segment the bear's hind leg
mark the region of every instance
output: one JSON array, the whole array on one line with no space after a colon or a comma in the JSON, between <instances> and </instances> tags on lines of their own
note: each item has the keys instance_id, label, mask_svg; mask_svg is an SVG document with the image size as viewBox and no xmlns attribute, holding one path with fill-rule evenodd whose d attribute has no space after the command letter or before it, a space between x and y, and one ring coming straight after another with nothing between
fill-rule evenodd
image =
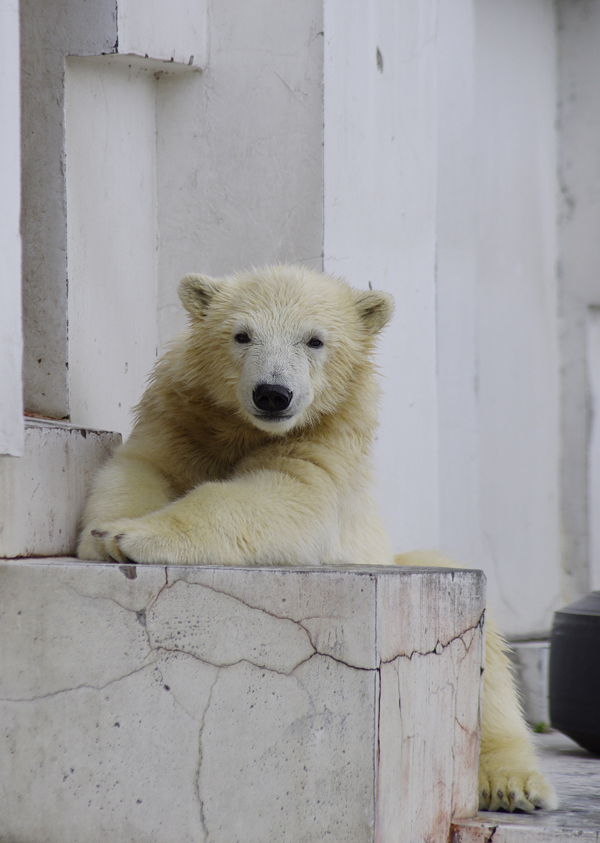
<instances>
[{"instance_id":1,"label":"bear's hind leg","mask_svg":"<svg viewBox=\"0 0 600 843\"><path fill-rule=\"evenodd\" d=\"M556 808L558 804L553 788L541 772L530 732L525 722L518 699L505 642L494 623L486 612L486 641L482 709L481 745L479 772L479 810L496 810L533 812L538 808L550 810ZM436 550L406 552L395 557L396 564L429 567L459 567Z\"/></svg>"},{"instance_id":2,"label":"bear's hind leg","mask_svg":"<svg viewBox=\"0 0 600 843\"><path fill-rule=\"evenodd\" d=\"M506 654L504 640L489 617L486 622L486 651L483 689L481 746L479 776L479 810L496 810L533 812L537 809L555 809L558 803L553 788L541 772L530 732L525 722L517 696L509 660Z\"/></svg>"}]
</instances>

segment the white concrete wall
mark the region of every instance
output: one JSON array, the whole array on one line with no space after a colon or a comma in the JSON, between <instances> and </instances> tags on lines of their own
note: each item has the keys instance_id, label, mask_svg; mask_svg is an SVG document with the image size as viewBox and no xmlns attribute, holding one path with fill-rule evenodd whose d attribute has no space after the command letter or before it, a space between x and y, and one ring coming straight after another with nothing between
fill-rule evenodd
<instances>
[{"instance_id":1,"label":"white concrete wall","mask_svg":"<svg viewBox=\"0 0 600 843\"><path fill-rule=\"evenodd\" d=\"M19 38L19 0L9 0L0 5L0 109L3 129L0 133L0 195L2 199L2 211L0 217L0 253L2 257L2 274L0 284L0 459L5 455L20 456L23 451L22 385L21 380L22 345L21 314L21 252L20 219L21 207L20 156L20 61Z\"/></svg>"},{"instance_id":2,"label":"white concrete wall","mask_svg":"<svg viewBox=\"0 0 600 843\"><path fill-rule=\"evenodd\" d=\"M91 55L113 51L117 38L114 0L96 0L92 4L72 0L41 4L35 0L21 0L22 160L23 307L24 353L23 367L25 408L29 411L54 418L67 418L69 414L67 330L67 225L66 221L64 95L65 56L71 54Z\"/></svg>"},{"instance_id":3,"label":"white concrete wall","mask_svg":"<svg viewBox=\"0 0 600 843\"><path fill-rule=\"evenodd\" d=\"M480 531L479 424L477 392L477 260L475 236L477 183L473 164L476 147L475 130L475 13L473 0L447 0L438 4L436 35L436 134L437 152L435 286L436 306L436 359L438 410L438 490L439 528L438 545L463 563L475 566L482 566L482 539Z\"/></svg>"},{"instance_id":4,"label":"white concrete wall","mask_svg":"<svg viewBox=\"0 0 600 843\"><path fill-rule=\"evenodd\" d=\"M398 549L437 545L439 536L438 486L438 400L436 378L435 246L436 242L436 60L435 45L437 3L433 0L414 1L380 0L368 4L354 0L324 0L325 60L324 64L325 188L324 264L326 271L345 276L354 286L385 289L394 294L397 314L382 341L380 356L384 393L381 409L382 423L377 443L379 499L385 523Z\"/></svg>"},{"instance_id":5,"label":"white concrete wall","mask_svg":"<svg viewBox=\"0 0 600 843\"><path fill-rule=\"evenodd\" d=\"M107 55L127 71L132 64L137 71L168 72L199 69L206 60L207 41L206 2L182 0L138 0L95 0L94 4L70 0L41 5L31 0L21 0L23 136L23 287L25 348L24 361L25 405L30 412L56 418L70 418L69 314L73 315L68 302L69 284L73 281L67 277L67 232L65 134L65 57ZM93 156L99 149L82 147L82 162L76 162L75 147L71 144L70 165L90 168L80 176L89 179L89 187L103 179ZM107 104L123 100L124 94L118 73L106 70L106 80L96 80L96 88L102 87ZM155 148L154 128L134 157L138 173ZM133 150L125 145L122 163L117 155L103 161L111 170L110 176L122 175ZM75 385L75 414L82 419L83 400L79 380ZM130 91L131 117L144 111L142 101L136 105ZM113 219L115 241L126 236L123 228ZM100 122L106 108L97 115L90 113L90 121ZM82 268L80 249L74 264ZM132 364L124 353L120 365ZM136 130L140 139L145 118ZM80 352L79 338L75 342L76 351ZM141 244L131 243L135 252ZM110 212L110 202L102 207ZM109 221L103 220L104 232ZM86 238L93 237L93 227ZM127 131L121 124L118 132ZM156 178L148 173L144 178Z\"/></svg>"},{"instance_id":6,"label":"white concrete wall","mask_svg":"<svg viewBox=\"0 0 600 843\"><path fill-rule=\"evenodd\" d=\"M515 635L548 629L552 611L561 604L559 481L559 371L556 268L557 164L556 141L556 68L557 54L554 6L551 0L477 0L475 7L475 116L478 307L477 326L481 532L486 554L483 561L491 593L501 607L503 628Z\"/></svg>"},{"instance_id":7,"label":"white concrete wall","mask_svg":"<svg viewBox=\"0 0 600 843\"><path fill-rule=\"evenodd\" d=\"M559 54L560 204L559 228L560 240L560 278L562 425L562 461L563 593L566 601L578 598L600 583L596 546L596 504L588 500L589 491L598 488L600 467L595 456L597 419L594 386L598 361L593 356L588 359L588 351L593 353L593 346L588 346L589 309L600 306L600 170L600 25L600 1L588 0L576 3L560 0L558 7L560 30Z\"/></svg>"},{"instance_id":8,"label":"white concrete wall","mask_svg":"<svg viewBox=\"0 0 600 843\"><path fill-rule=\"evenodd\" d=\"M210 51L207 67L200 75L161 78L157 91L157 142L159 233L159 350L184 324L184 316L176 292L179 279L190 270L216 275L273 262L300 262L319 269L322 265L323 191L323 71L322 0L287 3L271 0L249 3L239 0L209 1L208 16Z\"/></svg>"},{"instance_id":9,"label":"white concrete wall","mask_svg":"<svg viewBox=\"0 0 600 843\"><path fill-rule=\"evenodd\" d=\"M137 0L118 0L115 4L117 20L117 52L121 54L130 54L153 59L178 63L189 66L203 67L206 63L207 47L207 0Z\"/></svg>"},{"instance_id":10,"label":"white concrete wall","mask_svg":"<svg viewBox=\"0 0 600 843\"><path fill-rule=\"evenodd\" d=\"M68 59L65 92L68 232L69 400L71 423L126 434L131 429L131 409L140 399L146 379L156 359L157 255L156 138L155 101L156 81L153 74L123 65L108 66L100 59Z\"/></svg>"},{"instance_id":11,"label":"white concrete wall","mask_svg":"<svg viewBox=\"0 0 600 843\"><path fill-rule=\"evenodd\" d=\"M509 635L524 635L546 630L560 598L558 365L556 265L556 46L554 6L547 0L525 4L496 0L402 3L379 0L366 4L325 1L325 268L365 288L368 281L395 294L397 313L381 347L383 398L377 453L379 497L386 524L397 549L436 545L466 564L484 568L490 579L490 596Z\"/></svg>"},{"instance_id":12,"label":"white concrete wall","mask_svg":"<svg viewBox=\"0 0 600 843\"><path fill-rule=\"evenodd\" d=\"M130 433L130 408L138 401L156 356L186 321L176 293L179 278L189 270L218 273L267 262L300 260L320 268L322 243L322 49L320 4L316 0L292 10L270 1L250 8L237 2L210 6L211 61L204 73L145 73L146 62L108 59L69 59L67 64L66 101L69 297L69 407L73 423ZM166 55L163 42L154 47L152 58Z\"/></svg>"},{"instance_id":13,"label":"white concrete wall","mask_svg":"<svg viewBox=\"0 0 600 843\"><path fill-rule=\"evenodd\" d=\"M600 590L600 306L588 307L586 330L587 345L586 352L590 406L591 413L588 452L588 502L587 513L589 529L589 589Z\"/></svg>"},{"instance_id":14,"label":"white concrete wall","mask_svg":"<svg viewBox=\"0 0 600 843\"><path fill-rule=\"evenodd\" d=\"M383 514L397 549L435 545L470 565L484 567L508 633L519 635L544 631L558 602L587 590L591 581L587 548L589 379L586 371L585 312L598 303L595 181L600 80L597 40L600 2L559 3L559 75L555 7L551 0L370 0L307 0L302 4L208 0L207 6L159 3L142 20L135 2L46 6L42 20L29 0L24 0L22 39L34 61L25 71L24 158L27 394L45 398L29 406L49 414L72 413L74 421L128 432L127 407L137 399L154 356L185 322L175 293L180 276L191 270L217 274L270 261L303 261L332 270L363 289L370 282L395 294L398 312L382 343L382 425L377 448L379 493ZM556 85L561 94L561 170L566 197L561 232L564 440L563 493L564 559L560 560L558 332L556 278ZM66 359L66 298L63 93L64 55L116 54L121 66L69 63L67 84L67 144L70 358ZM158 69L186 68L190 55L203 72L151 75Z\"/></svg>"}]
</instances>

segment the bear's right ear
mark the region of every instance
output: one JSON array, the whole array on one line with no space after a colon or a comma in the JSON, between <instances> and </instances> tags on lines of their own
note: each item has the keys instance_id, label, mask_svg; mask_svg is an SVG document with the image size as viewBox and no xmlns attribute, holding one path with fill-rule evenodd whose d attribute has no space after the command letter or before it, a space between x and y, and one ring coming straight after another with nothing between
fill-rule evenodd
<instances>
[{"instance_id":1,"label":"bear's right ear","mask_svg":"<svg viewBox=\"0 0 600 843\"><path fill-rule=\"evenodd\" d=\"M178 291L180 299L185 309L194 317L201 318L205 315L211 301L219 287L218 282L214 279L210 277L197 274L188 274L181 279Z\"/></svg>"}]
</instances>

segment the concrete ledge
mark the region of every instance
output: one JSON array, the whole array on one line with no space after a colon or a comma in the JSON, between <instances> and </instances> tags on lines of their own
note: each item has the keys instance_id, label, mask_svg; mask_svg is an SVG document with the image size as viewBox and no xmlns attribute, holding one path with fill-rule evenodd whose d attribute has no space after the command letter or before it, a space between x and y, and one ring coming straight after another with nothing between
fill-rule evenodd
<instances>
[{"instance_id":1,"label":"concrete ledge","mask_svg":"<svg viewBox=\"0 0 600 843\"><path fill-rule=\"evenodd\" d=\"M120 434L93 430L60 422L26 418L24 455L18 458L0 457L0 557L66 555L73 554L76 549L78 521L95 472L121 440Z\"/></svg>"},{"instance_id":2,"label":"concrete ledge","mask_svg":"<svg viewBox=\"0 0 600 843\"><path fill-rule=\"evenodd\" d=\"M447 841L451 818L475 815L485 576L477 571L388 568L292 569L125 566L47 559L0 562L0 634L3 645L0 712L3 738L0 747L0 839L18 843L164 843L281 843Z\"/></svg>"}]
</instances>

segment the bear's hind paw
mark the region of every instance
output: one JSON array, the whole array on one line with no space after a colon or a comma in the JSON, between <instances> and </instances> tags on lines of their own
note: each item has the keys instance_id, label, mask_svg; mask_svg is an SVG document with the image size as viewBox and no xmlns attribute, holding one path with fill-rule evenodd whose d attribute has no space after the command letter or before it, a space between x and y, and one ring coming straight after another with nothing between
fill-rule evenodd
<instances>
[{"instance_id":1,"label":"bear's hind paw","mask_svg":"<svg viewBox=\"0 0 600 843\"><path fill-rule=\"evenodd\" d=\"M523 773L513 773L503 772L480 775L479 792L479 810L512 812L517 811L531 813L538 809L552 810L556 808L558 803L553 788L544 776L539 771L531 771Z\"/></svg>"}]
</instances>

